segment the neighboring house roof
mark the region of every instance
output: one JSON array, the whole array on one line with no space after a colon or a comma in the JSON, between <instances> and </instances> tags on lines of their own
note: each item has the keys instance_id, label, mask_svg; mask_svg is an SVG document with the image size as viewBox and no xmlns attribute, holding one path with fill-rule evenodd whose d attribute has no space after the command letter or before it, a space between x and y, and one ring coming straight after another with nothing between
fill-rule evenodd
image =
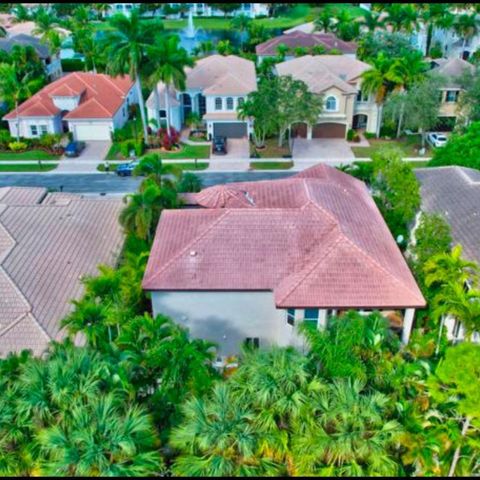
<instances>
[{"instance_id":1,"label":"neighboring house roof","mask_svg":"<svg viewBox=\"0 0 480 480\"><path fill-rule=\"evenodd\" d=\"M188 90L199 90L209 95L245 95L257 89L255 66L254 62L234 55L225 56L219 55L211 55L197 61L193 68L186 68L187 79L186 84Z\"/></svg>"},{"instance_id":2,"label":"neighboring house roof","mask_svg":"<svg viewBox=\"0 0 480 480\"><path fill-rule=\"evenodd\" d=\"M436 59L432 60L433 71L446 79L447 83L444 87L457 88L462 88L459 79L466 71L474 72L476 67L460 58L452 58L450 59Z\"/></svg>"},{"instance_id":3,"label":"neighboring house roof","mask_svg":"<svg viewBox=\"0 0 480 480\"><path fill-rule=\"evenodd\" d=\"M319 45L324 46L326 50L337 49L346 54L355 54L358 48L356 43L352 42L346 42L340 39L331 33L308 33L297 30L271 39L256 46L256 55L277 55L277 49L279 45L283 44L292 49L300 47L310 48Z\"/></svg>"},{"instance_id":4,"label":"neighboring house roof","mask_svg":"<svg viewBox=\"0 0 480 480\"><path fill-rule=\"evenodd\" d=\"M422 209L427 212L441 214L449 224L454 242L462 245L466 257L480 264L480 172L469 168L455 166L447 167L416 169L415 173L421 184Z\"/></svg>"},{"instance_id":5,"label":"neighboring house roof","mask_svg":"<svg viewBox=\"0 0 480 480\"><path fill-rule=\"evenodd\" d=\"M39 39L30 35L24 34L19 34L5 38L0 38L0 49L10 53L15 45L26 46L30 46L34 48L38 55L42 59L46 59L50 57L49 51L46 45L41 43Z\"/></svg>"},{"instance_id":6,"label":"neighboring house roof","mask_svg":"<svg viewBox=\"0 0 480 480\"><path fill-rule=\"evenodd\" d=\"M47 194L47 189L7 187L0 190L0 356L4 356L10 352L29 348L36 354L41 354L50 339L60 340L64 335L60 328L60 322L72 309L71 300L80 298L83 291L81 277L97 274L97 264L103 263L114 264L122 247L123 237L118 218L122 205L121 200L83 198L79 196L59 193Z\"/></svg>"},{"instance_id":7,"label":"neighboring house roof","mask_svg":"<svg viewBox=\"0 0 480 480\"><path fill-rule=\"evenodd\" d=\"M59 108L55 106L52 97L57 96L74 96L81 95L80 102L78 106L63 117L65 120L76 119L105 118L112 118L124 102L126 96L134 84L129 76L119 77L113 77L103 74L97 74L82 72L72 72L46 86L18 107L18 113L19 117L55 116L61 113ZM5 120L15 119L18 114L15 110L4 116Z\"/></svg>"},{"instance_id":8,"label":"neighboring house roof","mask_svg":"<svg viewBox=\"0 0 480 480\"><path fill-rule=\"evenodd\" d=\"M19 22L15 22L15 17L10 14L0 14L0 26L6 31L9 36L13 36L21 34L32 35L36 28L36 25L34 21ZM71 34L71 31L60 27L54 27L54 30L62 36L67 36ZM25 4L25 6L29 6L29 4Z\"/></svg>"},{"instance_id":9,"label":"neighboring house roof","mask_svg":"<svg viewBox=\"0 0 480 480\"><path fill-rule=\"evenodd\" d=\"M181 291L273 291L276 306L282 308L320 307L325 308L391 308L421 307L426 304L403 257L364 183L342 172L322 164L283 180L235 183L207 188L193 197L201 208L163 211L143 281L145 290Z\"/></svg>"},{"instance_id":10,"label":"neighboring house roof","mask_svg":"<svg viewBox=\"0 0 480 480\"><path fill-rule=\"evenodd\" d=\"M336 87L346 93L357 93L357 88L349 82L354 81L365 71L371 68L368 64L350 57L339 55L307 55L296 58L277 64L276 67L278 74L284 76L289 75L306 83L312 93L321 93L331 87Z\"/></svg>"}]
</instances>

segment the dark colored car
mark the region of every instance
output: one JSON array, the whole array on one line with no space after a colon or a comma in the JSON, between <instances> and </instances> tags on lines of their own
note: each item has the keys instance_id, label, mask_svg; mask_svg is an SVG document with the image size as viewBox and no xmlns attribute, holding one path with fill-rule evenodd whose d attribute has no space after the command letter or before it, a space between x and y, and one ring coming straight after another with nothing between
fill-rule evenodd
<instances>
[{"instance_id":1,"label":"dark colored car","mask_svg":"<svg viewBox=\"0 0 480 480\"><path fill-rule=\"evenodd\" d=\"M227 139L228 138L224 137L217 136L213 138L213 146L212 151L213 149L213 154L221 155L225 155L227 152Z\"/></svg>"},{"instance_id":2,"label":"dark colored car","mask_svg":"<svg viewBox=\"0 0 480 480\"><path fill-rule=\"evenodd\" d=\"M116 171L117 175L122 176L131 176L135 167L140 163L137 159L127 163L121 164L118 165Z\"/></svg>"},{"instance_id":3,"label":"dark colored car","mask_svg":"<svg viewBox=\"0 0 480 480\"><path fill-rule=\"evenodd\" d=\"M64 152L65 156L70 157L78 157L85 147L85 142L79 141L71 141L66 147Z\"/></svg>"}]
</instances>

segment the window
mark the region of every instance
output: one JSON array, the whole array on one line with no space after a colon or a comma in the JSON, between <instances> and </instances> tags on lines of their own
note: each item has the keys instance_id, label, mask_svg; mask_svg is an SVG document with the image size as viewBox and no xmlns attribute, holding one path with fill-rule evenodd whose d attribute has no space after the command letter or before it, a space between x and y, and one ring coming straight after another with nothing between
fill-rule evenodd
<instances>
[{"instance_id":1,"label":"window","mask_svg":"<svg viewBox=\"0 0 480 480\"><path fill-rule=\"evenodd\" d=\"M249 348L258 349L259 347L259 338L257 337L247 337L244 342L246 347Z\"/></svg>"},{"instance_id":2,"label":"window","mask_svg":"<svg viewBox=\"0 0 480 480\"><path fill-rule=\"evenodd\" d=\"M337 109L337 100L335 97L331 96L327 98L326 101L325 107L327 111L336 111Z\"/></svg>"},{"instance_id":3,"label":"window","mask_svg":"<svg viewBox=\"0 0 480 480\"><path fill-rule=\"evenodd\" d=\"M223 106L222 98L220 97L216 97L215 100L215 110L222 110Z\"/></svg>"},{"instance_id":4,"label":"window","mask_svg":"<svg viewBox=\"0 0 480 480\"><path fill-rule=\"evenodd\" d=\"M234 106L233 98L232 97L228 97L226 100L227 110L233 110Z\"/></svg>"},{"instance_id":5,"label":"window","mask_svg":"<svg viewBox=\"0 0 480 480\"><path fill-rule=\"evenodd\" d=\"M30 125L30 131L32 136L37 136L38 134L38 129L36 125Z\"/></svg>"},{"instance_id":6,"label":"window","mask_svg":"<svg viewBox=\"0 0 480 480\"><path fill-rule=\"evenodd\" d=\"M319 316L319 309L317 308L306 308L304 314L304 319L307 320L313 320L317 321Z\"/></svg>"},{"instance_id":7,"label":"window","mask_svg":"<svg viewBox=\"0 0 480 480\"><path fill-rule=\"evenodd\" d=\"M115 8L116 8L117 11L122 11L123 9L123 5L121 4L116 4Z\"/></svg>"},{"instance_id":8,"label":"window","mask_svg":"<svg viewBox=\"0 0 480 480\"><path fill-rule=\"evenodd\" d=\"M357 94L356 101L361 103L368 102L369 100L369 95L364 92L363 93L360 89Z\"/></svg>"},{"instance_id":9,"label":"window","mask_svg":"<svg viewBox=\"0 0 480 480\"><path fill-rule=\"evenodd\" d=\"M458 98L458 91L447 91L446 94L446 102L451 103L456 103Z\"/></svg>"},{"instance_id":10,"label":"window","mask_svg":"<svg viewBox=\"0 0 480 480\"><path fill-rule=\"evenodd\" d=\"M244 99L245 101L244 97L239 97L237 100L237 106L239 107L244 104Z\"/></svg>"},{"instance_id":11,"label":"window","mask_svg":"<svg viewBox=\"0 0 480 480\"><path fill-rule=\"evenodd\" d=\"M287 323L290 325L294 326L295 324L295 309L287 309Z\"/></svg>"},{"instance_id":12,"label":"window","mask_svg":"<svg viewBox=\"0 0 480 480\"><path fill-rule=\"evenodd\" d=\"M48 129L47 125L40 125L40 131L41 135L43 135L48 133Z\"/></svg>"},{"instance_id":13,"label":"window","mask_svg":"<svg viewBox=\"0 0 480 480\"><path fill-rule=\"evenodd\" d=\"M166 118L166 110L159 110L159 117L162 118Z\"/></svg>"}]
</instances>

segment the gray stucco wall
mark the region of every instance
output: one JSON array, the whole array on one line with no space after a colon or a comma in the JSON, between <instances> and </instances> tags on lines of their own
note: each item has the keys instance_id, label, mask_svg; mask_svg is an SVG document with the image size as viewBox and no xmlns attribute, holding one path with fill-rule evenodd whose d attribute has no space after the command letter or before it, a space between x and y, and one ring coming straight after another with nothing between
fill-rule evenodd
<instances>
[{"instance_id":1,"label":"gray stucco wall","mask_svg":"<svg viewBox=\"0 0 480 480\"><path fill-rule=\"evenodd\" d=\"M219 346L219 355L229 355L239 353L242 344L247 337L259 337L261 347L273 344L281 346L294 345L300 348L304 348L304 343L293 327L287 323L285 310L276 309L272 292L152 292L152 303L154 315L163 314L171 317L178 323L189 328L192 336L216 342Z\"/></svg>"}]
</instances>

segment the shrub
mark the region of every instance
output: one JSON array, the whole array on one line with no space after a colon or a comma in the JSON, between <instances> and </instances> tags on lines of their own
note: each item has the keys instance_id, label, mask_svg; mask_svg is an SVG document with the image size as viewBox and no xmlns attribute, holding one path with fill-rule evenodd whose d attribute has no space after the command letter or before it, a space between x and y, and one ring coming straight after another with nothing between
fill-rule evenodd
<instances>
[{"instance_id":1,"label":"shrub","mask_svg":"<svg viewBox=\"0 0 480 480\"><path fill-rule=\"evenodd\" d=\"M27 143L23 142L19 142L13 141L15 142L10 142L8 145L9 149L13 152L19 152L24 151L26 150L28 146Z\"/></svg>"},{"instance_id":2,"label":"shrub","mask_svg":"<svg viewBox=\"0 0 480 480\"><path fill-rule=\"evenodd\" d=\"M353 138L353 142L358 143L361 141L360 135L356 132L355 131Z\"/></svg>"},{"instance_id":3,"label":"shrub","mask_svg":"<svg viewBox=\"0 0 480 480\"><path fill-rule=\"evenodd\" d=\"M135 146L135 142L132 140L125 140L120 143L119 148L121 154L124 158L128 158L130 155L130 151L135 150L136 152Z\"/></svg>"},{"instance_id":4,"label":"shrub","mask_svg":"<svg viewBox=\"0 0 480 480\"><path fill-rule=\"evenodd\" d=\"M134 143L134 148L136 156L139 157L144 154L144 143L141 139L140 141Z\"/></svg>"},{"instance_id":5,"label":"shrub","mask_svg":"<svg viewBox=\"0 0 480 480\"><path fill-rule=\"evenodd\" d=\"M341 55L344 53L340 50L335 48L332 48L328 53L331 55Z\"/></svg>"},{"instance_id":6,"label":"shrub","mask_svg":"<svg viewBox=\"0 0 480 480\"><path fill-rule=\"evenodd\" d=\"M7 148L9 144L10 143L11 143L13 139L10 134L9 130L2 129L1 131L0 129L0 146L3 148Z\"/></svg>"},{"instance_id":7,"label":"shrub","mask_svg":"<svg viewBox=\"0 0 480 480\"><path fill-rule=\"evenodd\" d=\"M180 192L193 192L191 193L199 192L202 188L202 182L200 178L194 174L188 172L183 174L180 181L177 185L177 190Z\"/></svg>"},{"instance_id":8,"label":"shrub","mask_svg":"<svg viewBox=\"0 0 480 480\"><path fill-rule=\"evenodd\" d=\"M354 130L353 129L349 129L347 133L347 140L349 141L353 141L354 138L356 134Z\"/></svg>"},{"instance_id":9,"label":"shrub","mask_svg":"<svg viewBox=\"0 0 480 480\"><path fill-rule=\"evenodd\" d=\"M166 150L171 150L172 146L172 143L169 136L166 134L165 134L162 139L162 147Z\"/></svg>"},{"instance_id":10,"label":"shrub","mask_svg":"<svg viewBox=\"0 0 480 480\"><path fill-rule=\"evenodd\" d=\"M441 58L443 55L442 48L438 41L435 45L430 48L429 54L432 59L434 59Z\"/></svg>"},{"instance_id":11,"label":"shrub","mask_svg":"<svg viewBox=\"0 0 480 480\"><path fill-rule=\"evenodd\" d=\"M366 139L372 139L376 137L376 134L371 132L365 132L364 135Z\"/></svg>"},{"instance_id":12,"label":"shrub","mask_svg":"<svg viewBox=\"0 0 480 480\"><path fill-rule=\"evenodd\" d=\"M79 59L71 58L73 59L62 59L61 61L62 69L64 72L68 72L83 71L85 68L85 64L83 60Z\"/></svg>"},{"instance_id":13,"label":"shrub","mask_svg":"<svg viewBox=\"0 0 480 480\"><path fill-rule=\"evenodd\" d=\"M47 134L42 135L39 140L39 145L47 149L51 149L60 142L61 136L57 134L51 134L47 133Z\"/></svg>"},{"instance_id":14,"label":"shrub","mask_svg":"<svg viewBox=\"0 0 480 480\"><path fill-rule=\"evenodd\" d=\"M326 49L324 45L319 44L312 47L311 52L314 55L321 55L326 53Z\"/></svg>"},{"instance_id":15,"label":"shrub","mask_svg":"<svg viewBox=\"0 0 480 480\"><path fill-rule=\"evenodd\" d=\"M175 145L178 145L180 141L180 133L172 126L170 126L169 136L170 138L171 143Z\"/></svg>"}]
</instances>

